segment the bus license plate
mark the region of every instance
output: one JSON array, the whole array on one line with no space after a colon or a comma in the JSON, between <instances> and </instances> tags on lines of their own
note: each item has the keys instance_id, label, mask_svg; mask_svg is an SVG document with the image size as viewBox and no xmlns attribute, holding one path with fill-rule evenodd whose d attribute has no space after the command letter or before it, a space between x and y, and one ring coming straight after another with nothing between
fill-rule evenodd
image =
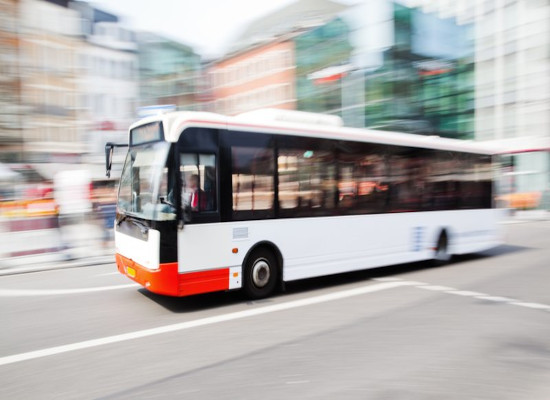
<instances>
[{"instance_id":1,"label":"bus license plate","mask_svg":"<svg viewBox=\"0 0 550 400\"><path fill-rule=\"evenodd\" d=\"M127 275L133 278L137 277L136 276L136 270L134 268L128 267L127 266L126 272L127 270Z\"/></svg>"}]
</instances>

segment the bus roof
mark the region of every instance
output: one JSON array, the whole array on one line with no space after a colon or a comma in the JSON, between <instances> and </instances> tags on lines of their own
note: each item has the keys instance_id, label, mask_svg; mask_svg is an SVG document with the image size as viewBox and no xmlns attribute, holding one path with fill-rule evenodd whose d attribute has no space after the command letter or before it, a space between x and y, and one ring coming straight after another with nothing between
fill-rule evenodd
<instances>
[{"instance_id":1,"label":"bus roof","mask_svg":"<svg viewBox=\"0 0 550 400\"><path fill-rule=\"evenodd\" d=\"M469 140L463 140L396 132L338 126L337 117L328 115L308 113L297 111L277 110L273 112L268 112L264 109L233 116L226 116L214 113L185 111L171 112L145 118L131 125L130 130L136 127L153 122L162 121L164 129L165 140L171 142L177 142L182 131L189 127L202 127L285 135L333 139L423 148L482 154L495 154L499 153L494 146L487 145L482 142L476 142Z\"/></svg>"}]
</instances>

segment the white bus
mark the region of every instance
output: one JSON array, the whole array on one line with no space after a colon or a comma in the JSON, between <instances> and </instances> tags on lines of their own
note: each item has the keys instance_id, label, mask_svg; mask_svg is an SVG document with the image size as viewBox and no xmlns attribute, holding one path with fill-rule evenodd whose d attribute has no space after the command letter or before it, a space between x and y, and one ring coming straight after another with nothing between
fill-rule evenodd
<instances>
[{"instance_id":1,"label":"white bus","mask_svg":"<svg viewBox=\"0 0 550 400\"><path fill-rule=\"evenodd\" d=\"M116 258L118 270L151 291L162 295L181 296L242 288L250 298L265 298L284 282L363 269L431 259L446 261L451 255L483 251L500 243L498 222L501 211L493 208L493 166L491 153L470 142L434 137L342 127L341 120L336 117L290 111L262 110L233 117L194 112L174 112L143 119L130 127L128 152L120 181L115 228ZM112 154L113 144L107 144L106 155Z\"/></svg>"}]
</instances>

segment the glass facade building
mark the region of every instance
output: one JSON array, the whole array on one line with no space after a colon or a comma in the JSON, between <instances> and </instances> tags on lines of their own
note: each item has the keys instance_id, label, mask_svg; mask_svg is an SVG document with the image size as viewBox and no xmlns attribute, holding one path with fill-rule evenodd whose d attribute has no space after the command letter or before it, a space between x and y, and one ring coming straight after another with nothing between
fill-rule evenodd
<instances>
[{"instance_id":1,"label":"glass facade building","mask_svg":"<svg viewBox=\"0 0 550 400\"><path fill-rule=\"evenodd\" d=\"M473 60L474 48L471 33L472 25L459 25L452 19L445 19L394 3L393 8L393 45L381 53L383 62L380 67L365 74L365 126L374 128L465 139L471 139L474 135L474 65Z\"/></svg>"},{"instance_id":2,"label":"glass facade building","mask_svg":"<svg viewBox=\"0 0 550 400\"><path fill-rule=\"evenodd\" d=\"M155 34L149 33L139 33L138 37L140 74L140 100L142 106L147 106L161 104L174 104L180 109L192 109L196 108L197 80L200 76L201 66L200 56L190 47Z\"/></svg>"},{"instance_id":3,"label":"glass facade building","mask_svg":"<svg viewBox=\"0 0 550 400\"><path fill-rule=\"evenodd\" d=\"M343 116L345 125L466 139L474 138L474 48L472 24L458 24L454 18L441 18L435 14L423 13L420 9L407 7L389 0L385 3L387 11L385 24L370 24L368 33L357 27L349 16L343 15L295 37L296 79L297 108L304 111L319 112ZM363 65L355 59L358 53L368 53L368 58L379 60L373 64ZM373 11L368 6L350 12L365 13Z\"/></svg>"},{"instance_id":4,"label":"glass facade building","mask_svg":"<svg viewBox=\"0 0 550 400\"><path fill-rule=\"evenodd\" d=\"M331 67L348 65L353 48L349 39L349 26L340 18L336 18L331 21L297 36L294 40L295 46L296 82L297 108L304 111L328 113L340 115L342 106L342 88L340 78L328 76L324 79L315 79L314 74L321 73Z\"/></svg>"}]
</instances>

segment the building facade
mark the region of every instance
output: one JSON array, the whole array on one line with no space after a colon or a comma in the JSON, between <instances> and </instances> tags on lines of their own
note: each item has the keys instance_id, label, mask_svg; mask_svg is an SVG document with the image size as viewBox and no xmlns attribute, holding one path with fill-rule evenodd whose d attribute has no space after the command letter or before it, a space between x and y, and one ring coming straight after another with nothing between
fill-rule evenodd
<instances>
[{"instance_id":1,"label":"building facade","mask_svg":"<svg viewBox=\"0 0 550 400\"><path fill-rule=\"evenodd\" d=\"M227 55L212 63L208 70L212 85L216 111L225 114L232 115L261 108L295 109L338 114L341 108L341 92L338 85L316 86L317 80L311 79L310 74L349 62L350 45L347 41L345 23L336 16L347 7L339 3L328 1L300 0L250 23L235 42Z\"/></svg>"},{"instance_id":2,"label":"building facade","mask_svg":"<svg viewBox=\"0 0 550 400\"><path fill-rule=\"evenodd\" d=\"M171 104L182 110L196 110L200 102L198 86L201 78L201 58L191 47L159 35L147 32L138 32L137 37L138 43L140 95L140 106L163 105Z\"/></svg>"},{"instance_id":3,"label":"building facade","mask_svg":"<svg viewBox=\"0 0 550 400\"><path fill-rule=\"evenodd\" d=\"M506 193L525 192L545 193L550 197L550 90L550 6L550 2L542 0L466 0L462 1L440 0L417 0L415 4L440 15L453 16L462 21L476 24L473 36L475 44L475 140L495 142L496 147L510 154L503 161L502 191ZM540 203L540 207L550 207L550 201Z\"/></svg>"},{"instance_id":4,"label":"building facade","mask_svg":"<svg viewBox=\"0 0 550 400\"><path fill-rule=\"evenodd\" d=\"M88 160L95 160L99 163L104 163L104 146L106 142L127 142L127 128L137 117L138 95L138 59L135 33L121 26L116 16L94 8L85 3L72 3L73 7L77 8L82 18L81 30L82 42L77 51L77 85L79 108L79 129L84 132L84 138L87 145Z\"/></svg>"},{"instance_id":5,"label":"building facade","mask_svg":"<svg viewBox=\"0 0 550 400\"><path fill-rule=\"evenodd\" d=\"M476 23L479 28L476 35L476 86L477 90L476 103L476 139L497 141L510 144L510 151L525 149L532 150L542 141L547 142L537 151L517 152L505 160L507 169L505 173L505 192L550 192L550 117L550 3L542 1L531 1L509 0L502 2L492 0L476 3L475 14Z\"/></svg>"},{"instance_id":6,"label":"building facade","mask_svg":"<svg viewBox=\"0 0 550 400\"><path fill-rule=\"evenodd\" d=\"M18 0L0 0L0 162L16 162L21 160L23 145L21 137L22 130L21 125L21 109L19 63L18 11Z\"/></svg>"},{"instance_id":7,"label":"building facade","mask_svg":"<svg viewBox=\"0 0 550 400\"><path fill-rule=\"evenodd\" d=\"M228 57L213 63L209 69L215 102L215 110L221 114L232 115L261 108L296 109L295 86L294 45L291 40L283 39L255 47Z\"/></svg>"},{"instance_id":8,"label":"building facade","mask_svg":"<svg viewBox=\"0 0 550 400\"><path fill-rule=\"evenodd\" d=\"M364 126L372 128L472 140L474 136L474 44L471 38L472 25L458 22L454 17L442 17L434 13L425 12L420 9L408 7L398 2L388 1L383 8L376 3L378 20L371 21L364 33L380 38L378 44L369 39L365 45L363 52L367 62L363 64L365 88L364 101ZM368 5L374 7L372 0Z\"/></svg>"},{"instance_id":9,"label":"building facade","mask_svg":"<svg viewBox=\"0 0 550 400\"><path fill-rule=\"evenodd\" d=\"M297 104L299 110L332 114L342 116L343 100L343 84L345 76L349 73L352 68L349 64L353 48L349 40L349 28L342 18L337 17L324 24L294 37L296 60L296 82Z\"/></svg>"},{"instance_id":10,"label":"building facade","mask_svg":"<svg viewBox=\"0 0 550 400\"><path fill-rule=\"evenodd\" d=\"M22 120L22 137L24 141L25 162L78 162L85 149L78 123L78 105L76 63L76 56L79 45L79 13L68 8L68 2L50 2L34 0L20 0L19 11L20 76L21 80L21 101L24 113Z\"/></svg>"}]
</instances>

